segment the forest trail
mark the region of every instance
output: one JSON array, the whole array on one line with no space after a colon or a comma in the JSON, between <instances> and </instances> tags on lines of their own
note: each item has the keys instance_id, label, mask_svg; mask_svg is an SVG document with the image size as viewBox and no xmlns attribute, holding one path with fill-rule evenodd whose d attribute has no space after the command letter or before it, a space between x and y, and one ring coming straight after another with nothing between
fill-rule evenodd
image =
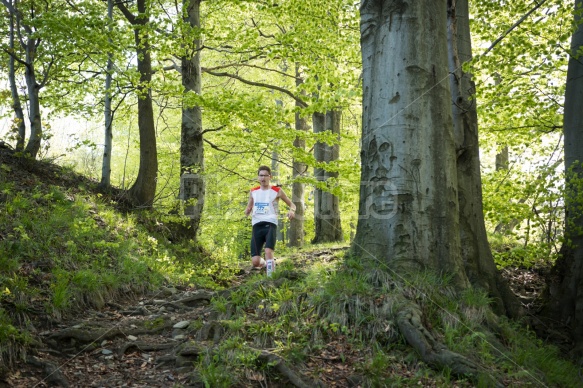
<instances>
[{"instance_id":1,"label":"forest trail","mask_svg":"<svg viewBox=\"0 0 583 388\"><path fill-rule=\"evenodd\" d=\"M246 267L238 273L232 287L222 291L210 291L168 285L152 293L132 299L108 303L100 310L89 309L78 316L62 322L40 333L44 348L15 367L0 387L205 387L204 382L192 366L213 355L224 338L225 328L224 323L231 315L229 308L221 312L210 302L213 297L228 299L250 276L262 276L261 284L267 287L278 287L285 280L292 280L298 276L295 272L282 273L275 280ZM290 365L273 353L271 348L264 349L256 348L260 354L256 369L247 369L247 384L237 386L262 387L359 387L359 380L354 368L364 358L359 352L351 349L347 341L331 343L298 370L296 365ZM544 285L535 273L505 270L504 274L517 292L523 291L523 302L535 300ZM302 260L335 260L333 249L321 249L294 259L301 271ZM258 305L255 311L245 311L250 319L269 319L268 314ZM396 366L404 376L411 376L412 372L397 361ZM420 381L421 386L433 386L429 380ZM264 367L269 363L272 367L268 373ZM318 375L318 381L309 377Z\"/></svg>"},{"instance_id":2,"label":"forest trail","mask_svg":"<svg viewBox=\"0 0 583 388\"><path fill-rule=\"evenodd\" d=\"M297 273L290 271L280 274L276 280L247 267L240 270L233 287L222 291L211 291L166 285L156 292L133 299L119 302L107 302L101 310L89 309L77 316L44 329L39 335L44 348L17 365L0 386L23 387L204 387L204 382L194 371L193 365L206 357L211 357L222 340L225 331L222 322L232 314L228 311L219 312L211 303L213 296L226 298L251 276L263 276L262 283L267 287L277 287L285 280L297 278ZM249 386L275 387L358 386L351 375L354 370L349 363L342 362L335 348L338 344L331 344L322 351L322 355L306 365L303 371L296 370L269 349L256 349L260 354L256 371L249 369L246 375ZM257 319L268 318L260 305L254 311L246 311L247 315ZM343 344L342 354L345 362L359 358L357 354L351 355L347 344ZM332 258L332 249L326 249L310 253L315 256ZM308 377L310 370L318 369L321 381L315 381ZM277 376L273 381L274 372L267 375L262 367L269 363Z\"/></svg>"}]
</instances>

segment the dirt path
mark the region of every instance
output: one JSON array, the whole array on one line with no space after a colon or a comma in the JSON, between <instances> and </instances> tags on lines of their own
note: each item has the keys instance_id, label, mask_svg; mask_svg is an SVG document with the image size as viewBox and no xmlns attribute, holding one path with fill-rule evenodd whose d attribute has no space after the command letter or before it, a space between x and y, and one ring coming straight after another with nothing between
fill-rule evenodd
<instances>
[{"instance_id":1,"label":"dirt path","mask_svg":"<svg viewBox=\"0 0 583 388\"><path fill-rule=\"evenodd\" d=\"M216 296L222 296L228 299L231 292L235 291L242 282L257 271L248 269L240 271L233 288L218 292L172 287L164 287L155 293L120 303L108 303L103 309L97 310L88 309L77 317L38 333L44 347L17 365L0 383L0 387L159 387L205 387L203 381L193 366L213 353L222 339L225 330L220 321L226 317L225 312L219 314L211 304L211 299ZM270 364L279 376L277 385L272 385L262 372L250 370L246 377L250 386L275 387L313 387L319 385L267 349L258 349L258 364ZM280 275L277 280L265 278L265 282L276 288L285 278Z\"/></svg>"},{"instance_id":2,"label":"dirt path","mask_svg":"<svg viewBox=\"0 0 583 388\"><path fill-rule=\"evenodd\" d=\"M230 295L256 271L241 270L232 289L216 292L167 286L154 293L139 298L118 303L108 303L102 310L86 310L76 319L71 319L43 330L39 335L44 347L24 362L19 363L0 383L1 387L205 387L203 381L193 366L211 355L226 333L221 321L228 318L229 312L218 313L211 303L212 297L221 296L228 300ZM277 385L259 369L247 371L246 379L248 384L236 386L275 387L314 387L318 385L336 387L358 387L358 382L351 379L355 372L354 365L362 360L363 354L350 349L345 341L327 344L319 354L310 355L310 360L302 371L298 371L267 349L256 349L260 353L259 362L271 365L279 376ZM300 268L305 260L335 260L332 251L311 252L309 258L303 257L294 261ZM514 285L535 284L532 279L528 282L517 272L504 274ZM263 284L272 287L279 287L277 279L265 278ZM539 287L534 287L531 297L533 301L539 292ZM309 379L308 374L320 377L320 382ZM398 372L405 376L410 372L404 369ZM281 275L277 277L282 281L287 277Z\"/></svg>"},{"instance_id":3,"label":"dirt path","mask_svg":"<svg viewBox=\"0 0 583 388\"><path fill-rule=\"evenodd\" d=\"M31 358L9 377L7 382L14 387L45 387L57 385L75 387L167 387L175 384L190 385L192 367L185 366L194 361L196 350L183 345L196 338L200 323L209 319L212 313L209 303L213 293L205 291L183 290L167 287L157 294L149 295L133 303L109 304L100 311L87 311L83 319L41 333L41 338L48 348Z\"/></svg>"}]
</instances>

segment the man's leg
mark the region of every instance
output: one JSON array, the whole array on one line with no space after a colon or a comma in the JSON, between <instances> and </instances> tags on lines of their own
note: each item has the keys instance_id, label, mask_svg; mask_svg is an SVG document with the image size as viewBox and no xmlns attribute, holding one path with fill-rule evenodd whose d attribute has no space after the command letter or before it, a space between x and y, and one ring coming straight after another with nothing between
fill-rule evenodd
<instances>
[{"instance_id":1,"label":"man's leg","mask_svg":"<svg viewBox=\"0 0 583 388\"><path fill-rule=\"evenodd\" d=\"M274 253L276 241L277 227L276 225L270 225L269 230L265 239L265 260L269 260L274 258Z\"/></svg>"},{"instance_id":2,"label":"man's leg","mask_svg":"<svg viewBox=\"0 0 583 388\"><path fill-rule=\"evenodd\" d=\"M252 232L251 245L252 265L257 268L261 268L265 266L265 260L261 256L261 250L263 247L267 233L264 233L263 230L264 228L253 226Z\"/></svg>"}]
</instances>

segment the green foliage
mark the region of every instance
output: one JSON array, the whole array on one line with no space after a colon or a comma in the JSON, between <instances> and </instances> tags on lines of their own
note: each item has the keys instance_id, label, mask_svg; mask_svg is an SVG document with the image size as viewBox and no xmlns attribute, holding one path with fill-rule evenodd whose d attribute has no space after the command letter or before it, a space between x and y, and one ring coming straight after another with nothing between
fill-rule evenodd
<instances>
[{"instance_id":1,"label":"green foliage","mask_svg":"<svg viewBox=\"0 0 583 388\"><path fill-rule=\"evenodd\" d=\"M498 266L530 266L543 262L553 262L557 254L563 231L562 170L561 166L563 106L569 42L572 34L573 1L548 1L505 35L518 20L533 8L533 4L522 2L470 1L472 42L475 58L466 68L475 75L482 161L484 166L483 183L484 212L490 233L505 235L513 249L496 250L495 258ZM494 170L492 157L506 148L510 155L508 166L499 166ZM505 37L486 55L481 55L499 37Z\"/></svg>"},{"instance_id":2,"label":"green foliage","mask_svg":"<svg viewBox=\"0 0 583 388\"><path fill-rule=\"evenodd\" d=\"M206 388L216 387L225 388L231 387L234 379L230 370L225 366L220 358L208 356L201 360L197 368L200 374L200 377Z\"/></svg>"},{"instance_id":3,"label":"green foliage","mask_svg":"<svg viewBox=\"0 0 583 388\"><path fill-rule=\"evenodd\" d=\"M60 318L70 310L88 305L99 307L108 299L126 292L141 291L168 281L215 289L228 285L240 262L249 262L250 224L242 214L258 165L279 161L278 183L291 194L293 160L307 163L308 171L296 180L306 184L306 241L313 236L313 200L309 194L316 187L328 189L340 197L346 241L356 226L359 185L358 152L360 73L358 14L355 1L290 1L282 2L202 1L203 28L193 29L169 15L182 15L181 4L156 3L151 6L154 77L151 84L156 110L160 164L156 208L161 211L176 207L181 107L198 105L204 110L206 186L205 210L198 242L173 240L168 225L185 221L158 212L122 215L80 189L43 189L33 184L22 190L4 179L11 168L0 164L0 287L2 306L0 318L0 347L27 344L25 326L29 312L36 308ZM371 353L362 368L371 385L418 384L418 375L407 379L397 374L389 348L400 344L393 318L398 294L419 302L427 319L452 349L475 357L494 371L502 358L483 328L493 322L487 296L473 289L457 294L449 277L425 271L403 281L385 268L373 267L357 258L338 256L333 261L308 264L298 281L285 281L281 271L295 271L295 262L283 260L271 281L259 275L226 298L215 298L211 304L220 315L236 314L222 322L229 331L217 354L204 356L197 367L206 386L230 386L257 359L247 344L270 345L293 360L305 360L307 353L343 336ZM495 153L508 146L512 155L508 169L486 169L483 181L484 209L497 265L530 267L554 260L563 231L564 206L559 140L553 132L561 127L566 51L572 30L570 21L572 1L550 0L489 53L464 66L475 74L482 150ZM122 94L139 83L132 51L133 31L118 12L112 22L105 19L104 2L77 2L75 10L66 2L56 2L29 21L42 41L36 58L42 74L50 75L42 97L50 116L71 113L91 119L100 113L106 55L114 57L114 78ZM126 146L113 154L113 183L126 189L136 177L138 168L138 132L136 128L135 99L111 92L117 105L114 137ZM480 54L531 7L531 3L488 0L471 2L475 53ZM305 118L328 109L344 110L340 160L321 167L310 152L316 141L338 142L327 133L317 134L295 131L295 114ZM178 72L164 71L169 59L191 50L193 39L205 39L203 94L185 93ZM571 376L572 370L538 342L532 349L520 343L506 366L517 378L543 368L545 350L553 366ZM71 150L75 167L98 179L100 152L93 145L102 143L101 129L87 138L76 134ZM339 178L324 186L310 175L315 166L339 173ZM548 372L548 384L569 385L558 373ZM306 150L295 149L293 142L298 136L306 142ZM438 377L446 386L452 381L449 370ZM516 328L509 329L503 340L521 336ZM488 376L479 378L478 385L489 385ZM11 104L8 93L0 92L7 106ZM55 126L55 131L66 139L65 129ZM280 248L278 254L293 253Z\"/></svg>"},{"instance_id":4,"label":"green foliage","mask_svg":"<svg viewBox=\"0 0 583 388\"><path fill-rule=\"evenodd\" d=\"M393 273L377 268L375 273L367 262L340 252L332 259L318 260L305 252L290 252L291 257L282 257L278 264L278 276L268 279L263 274L254 277L226 297L215 298L212 304L220 315L228 314L229 319L220 322L225 330L220 350L197 365L200 374L216 384L223 384L217 375L227 372L233 379L228 382L244 381L247 368L258 368L256 357L250 347L269 347L289 361L304 362L331 344L348 343L361 354L355 371L363 377L364 386L415 386L434 383L445 386L464 384L487 387L493 385L500 375L507 375L509 382L533 384L541 382L555 386L571 386L576 374L572 364L561 360L557 351L547 348L539 341L533 341L527 346L522 347L522 341L528 342L533 336L517 326L511 326L494 315L490 309L491 300L483 291L471 288L459 293L452 286L452 278L427 271L408 276L402 273L396 280ZM424 323L450 350L466 356L481 366L484 372L467 379L452 375L450 370L433 371L419 361L419 356L409 350L400 335L394 317L403 296L419 305L424 315ZM281 279L299 267L303 274L293 281ZM543 354L549 357L549 367L541 369L544 362ZM552 367L557 367L561 372L545 374ZM500 327L494 335L490 327ZM264 372L269 374L269 365Z\"/></svg>"},{"instance_id":5,"label":"green foliage","mask_svg":"<svg viewBox=\"0 0 583 388\"><path fill-rule=\"evenodd\" d=\"M165 234L169 232L157 219L157 213L125 214L116 211L100 196L91 195L83 189L74 188L66 190L55 186L34 185L25 191L15 189L14 185L2 180L0 191L2 195L0 218L0 261L0 296L7 328L13 327L24 336L31 314L47 313L59 319L74 310L88 306L100 308L109 300L123 294L140 292L155 288L167 281L177 284L193 284L216 288L227 283L235 271L235 265L217 255L211 257L213 264L208 266L208 259L195 243L188 241L171 244ZM19 346L18 336L4 342L0 341L0 347ZM6 305L12 306L8 311Z\"/></svg>"},{"instance_id":6,"label":"green foliage","mask_svg":"<svg viewBox=\"0 0 583 388\"><path fill-rule=\"evenodd\" d=\"M540 163L529 158L526 162L533 172L528 172L518 167L518 158L511 169L503 169L485 174L483 178L484 201L483 201L486 224L491 233L490 239L496 263L499 267L512 266L530 267L537 264L554 262L560 246L564 229L564 203L563 199L564 187L561 160L553 160L556 155L551 159Z\"/></svg>"},{"instance_id":7,"label":"green foliage","mask_svg":"<svg viewBox=\"0 0 583 388\"><path fill-rule=\"evenodd\" d=\"M580 385L579 368L561 356L561 352L556 346L544 343L542 339L538 338L535 333L517 326L516 323L502 322L505 333L505 338L509 343L510 354L499 357L498 361L502 368L506 370L517 378L538 385L574 387Z\"/></svg>"},{"instance_id":8,"label":"green foliage","mask_svg":"<svg viewBox=\"0 0 583 388\"><path fill-rule=\"evenodd\" d=\"M31 344L33 342L31 334L27 331L19 329L13 325L9 316L9 315L4 308L0 308L0 365L7 366L23 358L25 351Z\"/></svg>"}]
</instances>

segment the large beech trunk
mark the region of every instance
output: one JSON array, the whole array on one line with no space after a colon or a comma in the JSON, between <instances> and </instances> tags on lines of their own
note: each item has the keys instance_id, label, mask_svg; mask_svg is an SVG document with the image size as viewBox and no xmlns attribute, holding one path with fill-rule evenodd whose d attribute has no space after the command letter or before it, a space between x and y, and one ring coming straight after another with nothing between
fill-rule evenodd
<instances>
[{"instance_id":1,"label":"large beech trunk","mask_svg":"<svg viewBox=\"0 0 583 388\"><path fill-rule=\"evenodd\" d=\"M472 95L475 87L470 75L462 70L462 64L472 58L469 21L468 0L448 0L448 44L450 79L457 158L458 195L460 214L459 223L462 253L466 274L472 284L486 290L493 300L493 307L497 313L518 317L521 311L519 302L497 269L488 243L484 220L482 202L482 187L479 156L478 123L476 102Z\"/></svg>"},{"instance_id":2,"label":"large beech trunk","mask_svg":"<svg viewBox=\"0 0 583 388\"><path fill-rule=\"evenodd\" d=\"M363 0L361 7L361 41L363 65L363 118L361 159L362 165L358 226L352 250L362 257L368 257L390 266L406 267L412 270L431 269L452 274L455 284L461 288L468 285L462 262L460 242L456 155L448 79L446 0L405 2L400 0Z\"/></svg>"},{"instance_id":3,"label":"large beech trunk","mask_svg":"<svg viewBox=\"0 0 583 388\"><path fill-rule=\"evenodd\" d=\"M387 267L399 278L407 278L408 273L426 271L449 275L452 287L460 293L470 286L464 267L460 237L456 151L448 73L447 42L447 0L423 0L406 2L401 0L363 0L361 4L361 41L363 65L363 91L362 166L358 226L352 249L365 263L374 261L368 270ZM480 367L464 357L446 348L425 324L426 320L417 301L402 293L396 303L395 319L401 334L425 362L437 368L448 368L457 374L477 375Z\"/></svg>"}]
</instances>

